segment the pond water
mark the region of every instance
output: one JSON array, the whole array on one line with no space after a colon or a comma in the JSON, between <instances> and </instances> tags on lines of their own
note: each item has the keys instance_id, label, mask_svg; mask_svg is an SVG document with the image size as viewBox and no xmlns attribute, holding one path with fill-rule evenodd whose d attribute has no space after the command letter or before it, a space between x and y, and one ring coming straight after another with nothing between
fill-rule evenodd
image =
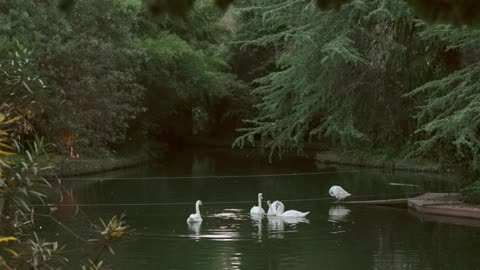
<instances>
[{"instance_id":1,"label":"pond water","mask_svg":"<svg viewBox=\"0 0 480 270\"><path fill-rule=\"evenodd\" d=\"M328 195L329 186L336 184L342 186L353 194L350 200L362 199L399 198L411 196L428 191L451 191L454 185L447 176L429 175L356 168L348 168L320 165L307 158L289 157L269 164L266 157L250 151L198 150L171 152L163 165L150 164L144 167L65 181L75 186L75 197L80 206L80 211L73 222L67 222L68 226L81 235L88 231L88 221L96 221L126 211L128 223L137 230L135 235L115 248L117 255L109 258L113 269L333 269L436 269L480 269L480 228L428 222L402 209L360 206L336 206ZM262 192L265 199L284 201L286 208L312 212L305 220L297 221L270 218L252 219L248 211L256 202L258 192ZM76 240L58 225L50 224L45 229L55 237L67 242L72 256L71 269L79 269L77 261L83 259L82 242ZM185 219L195 211L194 204L197 199L202 199L202 224L188 225ZM59 210L59 215L68 216L68 208ZM390 183L403 183L411 186L392 185Z\"/></svg>"}]
</instances>

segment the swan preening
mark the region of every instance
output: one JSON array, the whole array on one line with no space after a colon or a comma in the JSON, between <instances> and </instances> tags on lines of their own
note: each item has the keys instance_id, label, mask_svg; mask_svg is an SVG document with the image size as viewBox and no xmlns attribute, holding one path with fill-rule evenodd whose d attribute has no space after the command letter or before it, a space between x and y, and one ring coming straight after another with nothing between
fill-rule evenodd
<instances>
[{"instance_id":1,"label":"swan preening","mask_svg":"<svg viewBox=\"0 0 480 270\"><path fill-rule=\"evenodd\" d=\"M277 215L277 212L280 204L281 205L283 206L283 203L279 201L275 201L272 203L269 201L267 201L267 203L269 207L267 214L267 216L273 216Z\"/></svg>"},{"instance_id":2,"label":"swan preening","mask_svg":"<svg viewBox=\"0 0 480 270\"><path fill-rule=\"evenodd\" d=\"M258 193L258 206L253 206L250 211L250 214L253 215L264 215L265 213L264 209L262 207L262 202L263 196L262 198L262 193Z\"/></svg>"},{"instance_id":3,"label":"swan preening","mask_svg":"<svg viewBox=\"0 0 480 270\"><path fill-rule=\"evenodd\" d=\"M305 217L311 212L302 212L295 210L291 210L285 211L285 207L284 207L283 203L280 202L277 209L276 215L281 217L294 218L298 218Z\"/></svg>"},{"instance_id":4,"label":"swan preening","mask_svg":"<svg viewBox=\"0 0 480 270\"><path fill-rule=\"evenodd\" d=\"M329 195L336 198L338 202L339 201L342 200L351 195L350 193L349 193L340 186L334 185L336 186L332 186L329 190Z\"/></svg>"},{"instance_id":5,"label":"swan preening","mask_svg":"<svg viewBox=\"0 0 480 270\"><path fill-rule=\"evenodd\" d=\"M291 210L285 211L285 207L283 203L280 201L275 201L272 203L269 202L271 201L267 201L267 203L269 207L267 214L267 216L271 216L290 217L305 217L311 212L302 212L295 210Z\"/></svg>"},{"instance_id":6,"label":"swan preening","mask_svg":"<svg viewBox=\"0 0 480 270\"><path fill-rule=\"evenodd\" d=\"M267 216L293 217L305 217L311 212L302 212L295 210L291 210L285 211L285 207L283 203L280 201L274 201L272 204L270 201L266 201L269 207L267 212ZM249 211L253 215L262 215L266 212L261 207L262 193L258 193L258 202L259 206L255 206Z\"/></svg>"},{"instance_id":7,"label":"swan preening","mask_svg":"<svg viewBox=\"0 0 480 270\"><path fill-rule=\"evenodd\" d=\"M200 211L199 206L202 205L202 201L198 200L197 200L195 205L196 211L196 213L189 216L187 220L187 223L193 223L202 222L202 218L200 214Z\"/></svg>"}]
</instances>

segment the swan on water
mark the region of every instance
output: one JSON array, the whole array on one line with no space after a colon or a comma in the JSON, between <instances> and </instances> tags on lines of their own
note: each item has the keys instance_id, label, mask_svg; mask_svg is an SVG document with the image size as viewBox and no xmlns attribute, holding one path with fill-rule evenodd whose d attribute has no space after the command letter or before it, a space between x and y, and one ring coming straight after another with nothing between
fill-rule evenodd
<instances>
[{"instance_id":1,"label":"swan on water","mask_svg":"<svg viewBox=\"0 0 480 270\"><path fill-rule=\"evenodd\" d=\"M277 211L276 215L280 217L289 218L298 218L305 217L311 212L302 212L295 210L290 210L286 211L284 210L285 208L282 202L281 204L278 204Z\"/></svg>"},{"instance_id":2,"label":"swan on water","mask_svg":"<svg viewBox=\"0 0 480 270\"><path fill-rule=\"evenodd\" d=\"M277 213L278 208L280 204L283 205L283 203L279 201L275 201L272 203L269 201L267 201L267 203L269 207L267 214L269 216L275 216Z\"/></svg>"},{"instance_id":3,"label":"swan on water","mask_svg":"<svg viewBox=\"0 0 480 270\"><path fill-rule=\"evenodd\" d=\"M250 214L255 215L264 215L265 213L264 209L262 207L262 202L263 196L262 198L262 193L259 193L258 196L258 206L253 206L250 211Z\"/></svg>"},{"instance_id":4,"label":"swan on water","mask_svg":"<svg viewBox=\"0 0 480 270\"><path fill-rule=\"evenodd\" d=\"M197 200L195 205L196 211L196 213L189 216L187 220L187 223L191 223L202 222L202 218L200 214L200 210L199 208L201 204L202 206L202 201L198 200Z\"/></svg>"},{"instance_id":5,"label":"swan on water","mask_svg":"<svg viewBox=\"0 0 480 270\"><path fill-rule=\"evenodd\" d=\"M350 193L349 193L340 186L335 186L337 185L333 186L332 186L329 191L329 195L336 198L338 202L339 201L342 200L351 195Z\"/></svg>"}]
</instances>

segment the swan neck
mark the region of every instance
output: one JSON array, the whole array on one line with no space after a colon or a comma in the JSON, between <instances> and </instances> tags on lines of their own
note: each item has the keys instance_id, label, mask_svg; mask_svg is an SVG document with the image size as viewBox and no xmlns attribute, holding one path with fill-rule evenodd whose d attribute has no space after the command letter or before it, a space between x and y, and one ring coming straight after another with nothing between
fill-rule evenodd
<instances>
[{"instance_id":1,"label":"swan neck","mask_svg":"<svg viewBox=\"0 0 480 270\"><path fill-rule=\"evenodd\" d=\"M200 214L200 210L199 203L196 203L196 214Z\"/></svg>"},{"instance_id":2,"label":"swan neck","mask_svg":"<svg viewBox=\"0 0 480 270\"><path fill-rule=\"evenodd\" d=\"M258 197L258 206L261 207L262 206L261 203L262 205L262 201L261 197Z\"/></svg>"}]
</instances>

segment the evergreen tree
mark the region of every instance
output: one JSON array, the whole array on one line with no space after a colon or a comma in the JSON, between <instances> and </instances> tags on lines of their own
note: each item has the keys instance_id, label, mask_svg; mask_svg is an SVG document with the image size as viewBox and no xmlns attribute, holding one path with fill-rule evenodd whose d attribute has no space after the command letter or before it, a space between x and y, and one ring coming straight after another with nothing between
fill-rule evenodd
<instances>
[{"instance_id":1,"label":"evergreen tree","mask_svg":"<svg viewBox=\"0 0 480 270\"><path fill-rule=\"evenodd\" d=\"M260 136L264 147L281 152L288 149L301 149L308 139L314 137L345 147L356 145L376 146L381 144L396 145L404 144L414 126L409 118L410 100L400 98L403 94L424 82L431 72L428 65L430 50L425 50L425 42L417 38L418 33L412 12L403 0L356 1L345 5L339 10L320 11L309 1L278 1L257 1L245 12L256 12L262 20L260 32L269 33L252 40L245 40L245 44L267 45L279 49L276 56L277 70L255 81L262 85L253 91L263 99L258 105L260 112L258 117L248 121L250 127L241 130L246 133L237 139L236 145L243 146L246 141L254 141L255 136Z\"/></svg>"}]
</instances>

